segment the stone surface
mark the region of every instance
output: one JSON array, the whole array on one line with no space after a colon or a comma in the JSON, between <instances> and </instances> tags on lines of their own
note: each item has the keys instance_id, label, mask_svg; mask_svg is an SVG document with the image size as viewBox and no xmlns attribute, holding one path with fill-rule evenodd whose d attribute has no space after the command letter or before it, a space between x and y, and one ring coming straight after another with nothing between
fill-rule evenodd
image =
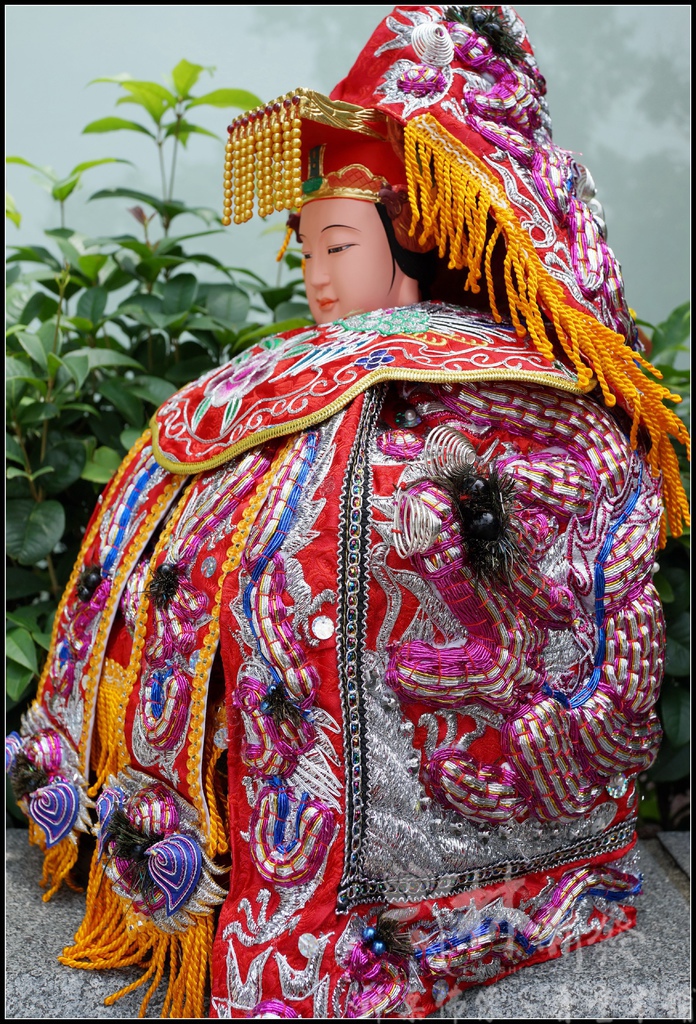
<instances>
[{"instance_id":1,"label":"stone surface","mask_svg":"<svg viewBox=\"0 0 696 1024\"><path fill-rule=\"evenodd\" d=\"M690 877L690 832L666 832L658 834L658 839L674 859L683 872Z\"/></svg>"},{"instance_id":2,"label":"stone surface","mask_svg":"<svg viewBox=\"0 0 696 1024\"><path fill-rule=\"evenodd\" d=\"M434 1016L445 1018L514 1019L632 1018L691 1019L689 882L663 833L659 839L640 841L640 867L644 875L645 895L638 899L638 927L613 939L574 952L558 960L525 969L490 986L469 990ZM137 1017L143 990L136 990L112 1006L103 1006L104 997L141 976L137 969L102 972L75 970L59 964L56 958L80 925L84 895L62 889L48 905L42 902L38 885L41 869L40 851L28 846L24 830L7 830L7 866L6 1019L124 1019ZM157 1017L161 1011L161 999L154 997L147 1017ZM674 846L681 857L685 848L682 840Z\"/></svg>"}]
</instances>

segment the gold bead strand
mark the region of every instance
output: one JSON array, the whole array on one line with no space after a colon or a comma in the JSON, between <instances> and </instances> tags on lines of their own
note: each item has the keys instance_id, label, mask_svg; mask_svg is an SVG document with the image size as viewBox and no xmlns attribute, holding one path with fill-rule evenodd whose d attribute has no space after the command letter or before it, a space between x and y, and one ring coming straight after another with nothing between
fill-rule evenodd
<instances>
[{"instance_id":1,"label":"gold bead strand","mask_svg":"<svg viewBox=\"0 0 696 1024\"><path fill-rule=\"evenodd\" d=\"M264 110L264 115L260 125L260 130L262 153L262 159L260 171L260 197L262 205L259 212L262 217L266 216L273 211L274 206L273 199L272 162L272 132L271 127L273 112L273 107L269 103Z\"/></svg>"},{"instance_id":2,"label":"gold bead strand","mask_svg":"<svg viewBox=\"0 0 696 1024\"><path fill-rule=\"evenodd\" d=\"M243 135L243 144L241 156L243 172L242 223L250 220L253 215L253 211L255 176L255 153L254 130L253 124L250 117Z\"/></svg>"},{"instance_id":3,"label":"gold bead strand","mask_svg":"<svg viewBox=\"0 0 696 1024\"><path fill-rule=\"evenodd\" d=\"M243 219L244 191L244 175L245 171L244 162L242 158L243 146L243 132L241 118L237 120L234 134L233 153L233 175L234 207L234 224L241 224Z\"/></svg>"},{"instance_id":4,"label":"gold bead strand","mask_svg":"<svg viewBox=\"0 0 696 1024\"><path fill-rule=\"evenodd\" d=\"M293 113L292 94L288 94L283 101L282 142L283 164L283 208L289 210L293 208L294 202L292 183L292 123Z\"/></svg>"},{"instance_id":5,"label":"gold bead strand","mask_svg":"<svg viewBox=\"0 0 696 1024\"><path fill-rule=\"evenodd\" d=\"M279 101L273 104L273 117L271 123L272 169L272 197L273 207L277 212L284 208L283 188L283 140L281 122L283 111L283 105Z\"/></svg>"},{"instance_id":6,"label":"gold bead strand","mask_svg":"<svg viewBox=\"0 0 696 1024\"><path fill-rule=\"evenodd\" d=\"M299 115L299 107L301 100L300 95L296 95L291 99L294 106L292 124L292 157L291 161L292 169L292 207L299 206L302 199L302 162L301 157L302 153L301 146L301 119Z\"/></svg>"},{"instance_id":7,"label":"gold bead strand","mask_svg":"<svg viewBox=\"0 0 696 1024\"><path fill-rule=\"evenodd\" d=\"M232 220L233 190L233 177L234 129L234 124L230 124L227 130L228 134L225 152L224 177L224 194L222 224L225 226L230 226Z\"/></svg>"}]
</instances>

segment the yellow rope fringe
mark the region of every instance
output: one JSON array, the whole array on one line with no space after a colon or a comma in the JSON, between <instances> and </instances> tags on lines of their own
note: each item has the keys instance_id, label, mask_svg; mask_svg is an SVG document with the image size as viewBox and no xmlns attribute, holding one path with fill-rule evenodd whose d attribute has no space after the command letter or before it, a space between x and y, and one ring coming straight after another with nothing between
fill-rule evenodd
<instances>
[{"instance_id":1,"label":"yellow rope fringe","mask_svg":"<svg viewBox=\"0 0 696 1024\"><path fill-rule=\"evenodd\" d=\"M229 852L229 845L227 833L227 797L220 782L216 768L219 759L226 751L215 743L214 739L217 728L217 716L213 716L212 726L208 731L205 742L204 761L206 768L204 783L204 791L210 819L209 854L212 858Z\"/></svg>"},{"instance_id":2,"label":"yellow rope fringe","mask_svg":"<svg viewBox=\"0 0 696 1024\"><path fill-rule=\"evenodd\" d=\"M410 203L413 216L410 232L425 249L437 245L440 258L447 256L449 269L468 269L465 288L478 293L483 272L493 317L500 322L491 265L496 240L501 233L505 243L503 277L512 323L520 336L528 333L538 351L551 361L555 357L542 315L542 309L551 321L560 344L576 372L580 389L588 392L597 380L607 406L619 403L632 415L631 447L637 447L639 426L646 428L652 443L647 459L653 473L663 477L664 506L672 536L679 537L689 520L688 500L681 481L677 456L670 435L690 450L688 430L674 411L664 406L664 401L680 402L680 397L645 375L644 370L661 380L662 374L627 344L622 336L567 303L562 285L546 269L536 252L532 240L518 222L492 174L480 159L452 136L430 115L426 114L409 121L404 130L405 159ZM494 235L486 242L489 215L495 223ZM667 539L664 517L661 526L661 547Z\"/></svg>"},{"instance_id":3,"label":"yellow rope fringe","mask_svg":"<svg viewBox=\"0 0 696 1024\"><path fill-rule=\"evenodd\" d=\"M78 858L78 845L70 836L51 848L47 850L45 836L37 824L29 818L28 827L28 835L29 843L40 848L44 855L41 878L39 883L42 888L50 885L50 889L42 895L42 900L47 903L58 890L64 881L73 890L80 891L81 887L77 885L70 879L69 874L76 863Z\"/></svg>"},{"instance_id":4,"label":"yellow rope fringe","mask_svg":"<svg viewBox=\"0 0 696 1024\"><path fill-rule=\"evenodd\" d=\"M92 766L96 774L96 781L88 790L88 795L93 798L98 794L108 777L117 773L119 748L114 741L118 719L120 702L122 698L127 669L111 659L106 659L97 691L94 744L92 754Z\"/></svg>"},{"instance_id":5,"label":"yellow rope fringe","mask_svg":"<svg viewBox=\"0 0 696 1024\"><path fill-rule=\"evenodd\" d=\"M149 1002L167 974L167 984L162 1017L177 1018L203 1018L206 986L210 973L214 923L213 914L195 918L185 932L163 933L152 923L134 917L129 908L114 892L101 864L94 856L88 884L85 917L76 935L73 946L66 948L58 959L66 966L89 970L101 970L143 965L145 969L142 976L105 999L105 1005L110 1005L149 982L139 1010L139 1018L145 1017Z\"/></svg>"}]
</instances>

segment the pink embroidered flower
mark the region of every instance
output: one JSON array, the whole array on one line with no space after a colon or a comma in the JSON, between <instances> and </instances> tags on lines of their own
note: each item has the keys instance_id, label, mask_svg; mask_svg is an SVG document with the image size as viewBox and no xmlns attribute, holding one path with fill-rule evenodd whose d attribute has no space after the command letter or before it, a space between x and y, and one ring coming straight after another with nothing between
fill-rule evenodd
<instances>
[{"instance_id":1,"label":"pink embroidered flower","mask_svg":"<svg viewBox=\"0 0 696 1024\"><path fill-rule=\"evenodd\" d=\"M270 377L278 360L277 349L262 349L256 351L253 355L249 355L240 362L235 361L224 367L208 381L205 390L205 396L213 407L223 407L242 398L254 388Z\"/></svg>"}]
</instances>

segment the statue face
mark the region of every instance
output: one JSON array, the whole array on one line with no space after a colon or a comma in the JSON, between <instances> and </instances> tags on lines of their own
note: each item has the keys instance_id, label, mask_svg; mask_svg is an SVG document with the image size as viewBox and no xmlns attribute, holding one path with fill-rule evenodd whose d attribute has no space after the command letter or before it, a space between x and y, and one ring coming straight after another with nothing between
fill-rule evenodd
<instances>
[{"instance_id":1,"label":"statue face","mask_svg":"<svg viewBox=\"0 0 696 1024\"><path fill-rule=\"evenodd\" d=\"M302 209L299 233L305 264L305 281L310 311L318 324L327 323L351 314L406 305L420 301L417 282L403 273L393 259L383 225L373 203L354 199L332 198L307 203Z\"/></svg>"}]
</instances>

